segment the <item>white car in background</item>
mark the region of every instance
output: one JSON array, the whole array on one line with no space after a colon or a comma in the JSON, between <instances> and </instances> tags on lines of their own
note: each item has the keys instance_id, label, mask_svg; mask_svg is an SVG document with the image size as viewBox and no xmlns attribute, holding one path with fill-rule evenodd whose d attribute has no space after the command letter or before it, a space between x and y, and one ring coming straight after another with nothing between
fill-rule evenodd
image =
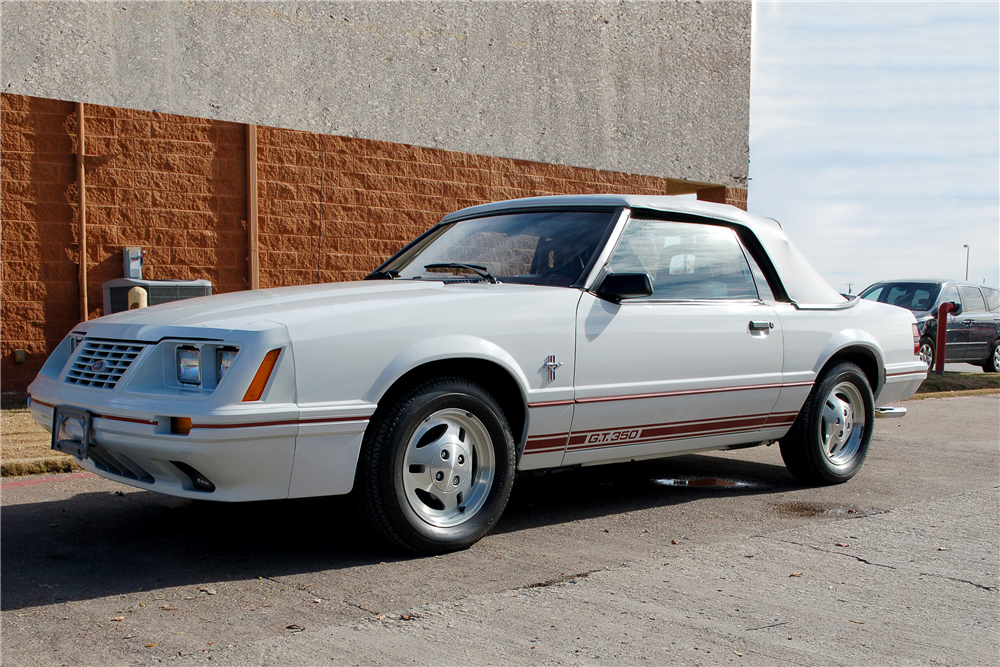
<instances>
[{"instance_id":1,"label":"white car in background","mask_svg":"<svg viewBox=\"0 0 1000 667\"><path fill-rule=\"evenodd\" d=\"M777 442L789 471L808 484L844 483L865 461L877 412L899 416L901 408L877 408L912 395L926 375L911 312L836 293L795 249L778 223L730 207L669 197L600 195L531 198L476 206L449 215L361 281L230 293L125 312L82 323L58 346L30 387L30 408L36 420L52 430L52 448L72 454L85 469L132 486L188 498L242 501L354 493L372 525L392 543L419 553L467 548L494 526L508 501L515 472L656 458Z\"/></svg>"}]
</instances>

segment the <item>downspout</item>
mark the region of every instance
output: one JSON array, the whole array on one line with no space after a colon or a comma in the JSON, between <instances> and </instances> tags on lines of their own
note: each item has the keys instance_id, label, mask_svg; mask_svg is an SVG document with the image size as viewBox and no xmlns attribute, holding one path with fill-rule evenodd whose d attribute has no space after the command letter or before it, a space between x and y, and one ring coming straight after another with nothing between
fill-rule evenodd
<instances>
[{"instance_id":1,"label":"downspout","mask_svg":"<svg viewBox=\"0 0 1000 667\"><path fill-rule=\"evenodd\" d=\"M81 321L87 321L89 311L88 307L87 264L86 208L85 165L85 141L84 106L83 102L77 102L78 133L77 142L78 215L79 278L80 300L80 315Z\"/></svg>"},{"instance_id":2,"label":"downspout","mask_svg":"<svg viewBox=\"0 0 1000 667\"><path fill-rule=\"evenodd\" d=\"M258 220L257 164L257 125L247 124L247 203L249 259L248 265L250 290L259 289L259 253Z\"/></svg>"}]
</instances>

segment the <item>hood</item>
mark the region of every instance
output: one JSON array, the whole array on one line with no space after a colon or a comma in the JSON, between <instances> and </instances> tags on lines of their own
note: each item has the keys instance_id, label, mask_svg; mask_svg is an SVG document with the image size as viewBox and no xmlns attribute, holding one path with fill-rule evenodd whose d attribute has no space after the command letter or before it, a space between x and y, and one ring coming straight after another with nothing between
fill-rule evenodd
<instances>
[{"instance_id":1,"label":"hood","mask_svg":"<svg viewBox=\"0 0 1000 667\"><path fill-rule=\"evenodd\" d=\"M404 300L411 304L414 299L440 300L454 298L457 292L468 295L471 289L477 298L528 290L568 288L502 284L471 283L448 284L438 281L397 281L381 280L299 286L235 292L183 300L119 313L95 319L77 326L74 331L86 331L93 337L154 342L169 337L193 337L221 341L233 330L258 330L301 323L314 320L396 307Z\"/></svg>"}]
</instances>

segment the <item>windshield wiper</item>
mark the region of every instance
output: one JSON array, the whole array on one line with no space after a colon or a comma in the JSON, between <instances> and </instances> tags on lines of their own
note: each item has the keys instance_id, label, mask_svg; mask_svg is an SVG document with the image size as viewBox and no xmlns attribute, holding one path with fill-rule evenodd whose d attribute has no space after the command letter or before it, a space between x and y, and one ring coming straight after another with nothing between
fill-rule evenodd
<instances>
[{"instance_id":1,"label":"windshield wiper","mask_svg":"<svg viewBox=\"0 0 1000 667\"><path fill-rule=\"evenodd\" d=\"M427 270L440 269L458 269L473 272L482 279L494 284L498 282L494 276L483 266L478 265L454 262L443 262L441 263L433 263L425 265L423 268Z\"/></svg>"},{"instance_id":2,"label":"windshield wiper","mask_svg":"<svg viewBox=\"0 0 1000 667\"><path fill-rule=\"evenodd\" d=\"M398 278L399 272L394 269L383 270L375 271L366 276L364 280L372 280L383 279L392 280Z\"/></svg>"}]
</instances>

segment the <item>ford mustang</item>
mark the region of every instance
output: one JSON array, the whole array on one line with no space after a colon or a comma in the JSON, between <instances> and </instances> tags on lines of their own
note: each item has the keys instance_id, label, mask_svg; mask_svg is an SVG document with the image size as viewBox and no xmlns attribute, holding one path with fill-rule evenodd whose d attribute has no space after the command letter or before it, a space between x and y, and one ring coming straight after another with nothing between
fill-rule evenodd
<instances>
[{"instance_id":1,"label":"ford mustang","mask_svg":"<svg viewBox=\"0 0 1000 667\"><path fill-rule=\"evenodd\" d=\"M908 310L838 294L798 252L778 223L726 206L672 197L598 195L531 198L476 206L450 214L360 281L235 292L128 311L81 323L55 349L29 388L32 416L51 431L52 448L73 455L86 470L132 486L188 498L242 501L353 493L369 524L391 544L425 554L466 548L494 527L508 501L517 472L648 459L778 442L786 466L799 480L812 485L843 483L857 473L867 456L876 416L901 416L906 410L886 405L911 396L926 376L914 317Z\"/></svg>"}]
</instances>

